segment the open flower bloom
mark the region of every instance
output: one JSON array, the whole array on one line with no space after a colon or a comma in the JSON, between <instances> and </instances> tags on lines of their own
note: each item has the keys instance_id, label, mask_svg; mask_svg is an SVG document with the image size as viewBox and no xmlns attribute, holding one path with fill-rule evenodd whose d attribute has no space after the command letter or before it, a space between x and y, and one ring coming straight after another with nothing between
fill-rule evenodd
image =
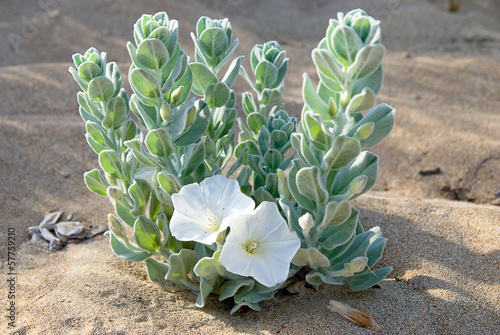
<instances>
[{"instance_id":1,"label":"open flower bloom","mask_svg":"<svg viewBox=\"0 0 500 335\"><path fill-rule=\"evenodd\" d=\"M172 195L172 201L175 209L170 222L170 229L174 237L181 241L194 241L208 245L210 245L216 242L218 235L227 228L229 224L228 217L235 213L250 212L254 209L255 204L252 199L241 192L237 181L221 175L217 175L206 179L199 184L196 183L183 186L177 194Z\"/></svg>"},{"instance_id":2,"label":"open flower bloom","mask_svg":"<svg viewBox=\"0 0 500 335\"><path fill-rule=\"evenodd\" d=\"M279 212L275 203L269 202L263 202L251 213L231 216L230 220L230 231L221 252L219 261L228 271L239 275L252 277L260 283L268 287L272 287L287 280L290 263L300 246L300 241L295 232L290 231L287 224Z\"/></svg>"}]
</instances>

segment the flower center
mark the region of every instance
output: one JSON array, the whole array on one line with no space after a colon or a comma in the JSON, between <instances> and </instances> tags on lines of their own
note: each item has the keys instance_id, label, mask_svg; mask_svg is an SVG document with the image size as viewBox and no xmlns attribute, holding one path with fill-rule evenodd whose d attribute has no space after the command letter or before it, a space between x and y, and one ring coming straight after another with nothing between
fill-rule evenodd
<instances>
[{"instance_id":1,"label":"flower center","mask_svg":"<svg viewBox=\"0 0 500 335\"><path fill-rule=\"evenodd\" d=\"M253 254L260 246L260 245L259 241L255 240L248 240L246 244L246 249L247 253Z\"/></svg>"},{"instance_id":2,"label":"flower center","mask_svg":"<svg viewBox=\"0 0 500 335\"><path fill-rule=\"evenodd\" d=\"M216 232L219 229L220 225L220 224L215 216L212 216L208 218L209 223L208 224L206 228L208 228L206 229L212 232Z\"/></svg>"}]
</instances>

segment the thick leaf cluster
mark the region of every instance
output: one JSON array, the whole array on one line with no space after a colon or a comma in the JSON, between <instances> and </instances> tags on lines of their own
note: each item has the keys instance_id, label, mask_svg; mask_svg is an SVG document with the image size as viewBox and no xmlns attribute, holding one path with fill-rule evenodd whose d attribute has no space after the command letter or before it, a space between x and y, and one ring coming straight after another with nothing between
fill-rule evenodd
<instances>
[{"instance_id":1,"label":"thick leaf cluster","mask_svg":"<svg viewBox=\"0 0 500 335\"><path fill-rule=\"evenodd\" d=\"M386 241L377 227L364 232L357 212L348 202L369 190L377 179L378 156L364 150L381 142L393 128L395 110L386 104L376 105L376 96L382 84L382 60L386 50L380 42L380 23L361 10L355 10L331 20L325 37L313 51L312 56L320 81L316 89L308 75L304 73L303 96L305 102L300 123L283 110L282 97L288 59L278 43L273 41L254 46L250 56L251 76L242 65L243 55L232 59L238 45L238 39L233 39L231 25L227 19L219 20L201 17L192 35L196 54L191 61L178 43L178 23L164 12L142 16L134 26L134 42L126 44L132 63L129 70L129 80L133 93L130 98L122 87L121 72L115 63L107 63L106 54L91 48L86 53L73 55L75 67L69 70L82 89L78 94L81 118L85 121L87 142L98 155L100 168L84 173L85 183L91 191L110 198L116 213L108 216L110 245L116 255L131 261L145 261L150 280L164 287L179 289L188 288L198 293L197 306L202 307L210 293L218 293L220 301L231 297L235 303L232 314L244 305L260 311L259 302L272 298L281 286L267 287L250 278L229 273L218 261L224 238L210 246L192 242L179 242L172 235L168 224L174 210L171 197L184 186L224 172L230 177L241 167L237 179L243 192L259 203L269 201L277 203L289 226L301 238L301 247L292 261L289 277L304 267L309 270L306 279L311 285L348 283L353 290L360 290L373 286L387 276L391 268L372 269L381 257ZM238 118L236 95L232 87L240 74L254 92L243 92L241 104L246 120ZM237 146L233 126L236 121L240 129ZM223 75L219 72L227 64L227 70Z\"/></svg>"}]
</instances>

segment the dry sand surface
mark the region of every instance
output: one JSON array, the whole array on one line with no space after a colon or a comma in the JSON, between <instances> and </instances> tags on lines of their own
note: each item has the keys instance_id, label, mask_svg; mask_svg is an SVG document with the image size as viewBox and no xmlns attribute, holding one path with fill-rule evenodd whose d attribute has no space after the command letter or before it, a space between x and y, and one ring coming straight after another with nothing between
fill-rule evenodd
<instances>
[{"instance_id":1,"label":"dry sand surface","mask_svg":"<svg viewBox=\"0 0 500 335\"><path fill-rule=\"evenodd\" d=\"M361 328L327 310L329 299L343 301L372 315L383 334L500 334L500 5L498 0L465 0L459 13L448 13L445 0L419 1L315 1L185 0L181 1L55 0L0 0L0 248L2 257L0 334L369 334L374 331ZM54 253L28 244L25 228L38 223L48 211L61 210L74 214L87 225L105 223L111 204L87 190L81 174L97 166L96 156L85 143L83 123L77 112L76 93L79 88L68 73L72 54L93 46L108 53L108 59L117 61L125 74L129 65L125 44L132 39L132 25L141 14L164 10L180 22L180 43L191 56L194 50L189 36L199 16L228 17L241 43L239 52L247 56L254 44L276 39L288 52L290 62L285 91L286 109L295 116L300 114L302 72L315 73L310 53L324 34L330 17L360 7L382 21L383 41L388 51L384 62L385 82L378 99L397 108L395 130L374 152L380 156L380 177L373 190L356 201L365 229L379 224L389 241L381 265L392 265L394 270L380 286L357 294L338 286L323 286L317 291L306 287L297 295L280 295L262 304L262 312L244 310L231 317L226 305L215 300L200 310L194 307L195 296L188 292L168 293L148 281L143 264L130 263L113 256L103 235ZM6 251L8 227L17 229L17 327L7 328L6 310L8 301ZM440 168L440 175L421 176L418 171ZM237 81L237 90L246 89L242 80Z\"/></svg>"}]
</instances>

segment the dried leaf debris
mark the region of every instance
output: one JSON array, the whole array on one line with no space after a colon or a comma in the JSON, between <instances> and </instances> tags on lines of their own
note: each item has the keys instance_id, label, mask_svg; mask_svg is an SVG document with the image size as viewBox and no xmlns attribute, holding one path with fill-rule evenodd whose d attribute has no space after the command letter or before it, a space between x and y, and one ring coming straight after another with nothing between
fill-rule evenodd
<instances>
[{"instance_id":1,"label":"dried leaf debris","mask_svg":"<svg viewBox=\"0 0 500 335\"><path fill-rule=\"evenodd\" d=\"M359 326L375 330L379 330L372 318L371 315L364 311L350 307L349 305L336 301L330 300L328 308L333 312L340 314L343 317L354 323Z\"/></svg>"},{"instance_id":2,"label":"dried leaf debris","mask_svg":"<svg viewBox=\"0 0 500 335\"><path fill-rule=\"evenodd\" d=\"M88 228L78 221L72 221L72 214L63 221L63 212L61 211L47 213L38 226L32 226L28 228L28 233L30 234L32 243L37 245L44 242L48 242L48 250L61 250L66 244L79 242L85 239L91 238L106 231L108 226L104 225L99 225Z\"/></svg>"}]
</instances>

